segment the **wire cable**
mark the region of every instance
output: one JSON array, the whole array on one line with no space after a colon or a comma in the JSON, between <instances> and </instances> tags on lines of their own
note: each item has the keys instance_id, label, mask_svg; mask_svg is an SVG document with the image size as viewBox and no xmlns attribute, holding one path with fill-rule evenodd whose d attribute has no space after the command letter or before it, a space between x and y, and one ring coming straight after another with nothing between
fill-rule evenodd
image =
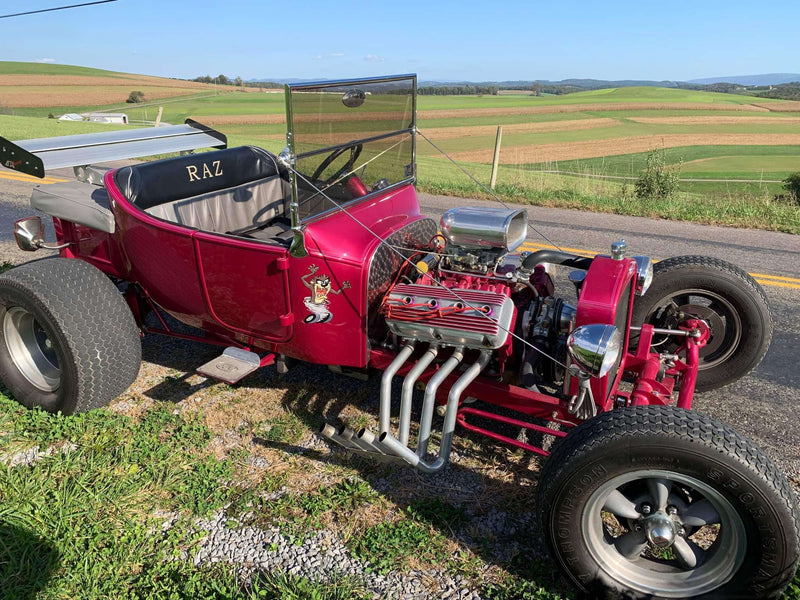
<instances>
[{"instance_id":1,"label":"wire cable","mask_svg":"<svg viewBox=\"0 0 800 600\"><path fill-rule=\"evenodd\" d=\"M431 140L421 131L417 128L415 132L421 136L432 146L446 158L485 192L494 198L498 202L506 208L510 208L506 203L489 188L488 188L437 145ZM564 252L559 246L529 222L528 227L544 239L550 244L560 251Z\"/></svg>"},{"instance_id":2,"label":"wire cable","mask_svg":"<svg viewBox=\"0 0 800 600\"><path fill-rule=\"evenodd\" d=\"M118 0L98 0L94 1L77 4L36 10L17 13L4 15L0 15L0 19L22 16L41 13L56 11L80 7L95 5L114 2Z\"/></svg>"},{"instance_id":3,"label":"wire cable","mask_svg":"<svg viewBox=\"0 0 800 600\"><path fill-rule=\"evenodd\" d=\"M405 255L353 215L338 202L329 196L306 177L285 161L282 161L284 165L307 184L317 191L317 194L321 195L378 241L400 257L403 262L416 269L416 266ZM567 365L540 349L512 331L502 326L499 322L482 312L481 309L463 298L452 289L446 286L435 278L428 274L431 281L449 293L467 307L475 311L483 318L487 319L509 335L567 370Z\"/></svg>"}]
</instances>

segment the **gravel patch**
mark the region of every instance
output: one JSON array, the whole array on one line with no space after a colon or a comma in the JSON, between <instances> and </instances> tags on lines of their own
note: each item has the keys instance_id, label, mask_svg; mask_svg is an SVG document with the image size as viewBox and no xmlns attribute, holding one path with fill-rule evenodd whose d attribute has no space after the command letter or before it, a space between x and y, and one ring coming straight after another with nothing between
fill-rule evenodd
<instances>
[{"instance_id":1,"label":"gravel patch","mask_svg":"<svg viewBox=\"0 0 800 600\"><path fill-rule=\"evenodd\" d=\"M37 447L30 448L11 454L0 454L0 463L10 467L18 467L20 466L29 467L46 458L57 453L66 454L78 447L72 443L65 443L57 446L52 446L42 450Z\"/></svg>"},{"instance_id":2,"label":"gravel patch","mask_svg":"<svg viewBox=\"0 0 800 600\"><path fill-rule=\"evenodd\" d=\"M197 530L205 534L193 563L198 566L214 563L224 563L238 566L247 574L278 571L322 582L332 581L343 576L353 577L380 598L403 600L433 600L440 599L477 600L481 597L460 575L453 576L439 569L417 570L404 573L392 572L384 575L370 572L369 565L352 557L341 538L330 531L320 531L299 543L274 528L265 529L247 526L230 528L224 513L220 512L211 518L194 522Z\"/></svg>"}]
</instances>

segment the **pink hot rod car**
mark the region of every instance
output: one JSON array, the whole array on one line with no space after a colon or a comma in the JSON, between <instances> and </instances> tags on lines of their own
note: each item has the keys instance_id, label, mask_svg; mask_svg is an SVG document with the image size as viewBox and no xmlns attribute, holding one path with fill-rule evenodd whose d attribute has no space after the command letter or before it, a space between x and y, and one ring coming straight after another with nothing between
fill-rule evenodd
<instances>
[{"instance_id":1,"label":"pink hot rod car","mask_svg":"<svg viewBox=\"0 0 800 600\"><path fill-rule=\"evenodd\" d=\"M320 433L353 452L435 473L447 465L456 427L547 457L539 485L540 524L554 558L580 590L594 596L645 598L764 598L779 595L797 571L799 514L791 488L772 462L748 439L716 420L691 411L693 392L724 386L757 366L769 345L772 324L765 296L757 283L738 267L713 258L685 255L654 264L645 256L628 256L624 242L612 243L610 254L587 258L556 250L516 252L530 230L524 209L465 207L447 210L438 222L421 214L415 191L416 77L404 76L287 86L287 148L279 157L257 147L227 148L224 135L191 121L179 126L15 142L0 139L0 161L7 167L42 176L48 168L74 166L78 181L35 188L31 206L53 216L56 244L46 244L41 220L35 216L15 224L20 248L58 247L60 257L27 263L0 275L0 378L22 404L68 414L105 405L134 382L140 365L140 335L161 334L201 340L225 349L198 371L232 384L259 367L287 368L286 357L351 370L382 370L379 429L356 432L329 424ZM507 434L514 427L557 438L551 452ZM178 151L181 156L109 169L93 163ZM551 269L554 265L572 281L556 294ZM176 330L167 315L200 331ZM404 376L400 392L393 392L393 377ZM185 154L200 147L217 148L212 152Z\"/></svg>"}]
</instances>

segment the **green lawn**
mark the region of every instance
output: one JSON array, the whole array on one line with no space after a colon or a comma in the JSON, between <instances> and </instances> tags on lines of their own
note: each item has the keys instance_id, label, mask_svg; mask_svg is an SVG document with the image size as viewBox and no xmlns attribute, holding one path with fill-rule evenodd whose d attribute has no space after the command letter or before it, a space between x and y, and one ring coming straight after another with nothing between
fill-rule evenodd
<instances>
[{"instance_id":1,"label":"green lawn","mask_svg":"<svg viewBox=\"0 0 800 600\"><path fill-rule=\"evenodd\" d=\"M0 136L10 140L19 140L67 135L71 135L129 128L128 126L97 123L61 121L37 117L25 117L4 115L0 114Z\"/></svg>"},{"instance_id":2,"label":"green lawn","mask_svg":"<svg viewBox=\"0 0 800 600\"><path fill-rule=\"evenodd\" d=\"M667 164L676 165L682 164L687 177L698 177L720 179L760 179L763 172L769 173L768 179L784 179L789 173L800 171L800 146L756 146L709 145L669 148L663 149ZM578 160L557 161L525 165L530 169L567 171L600 175L625 176L636 176L646 165L647 153L633 153L629 154Z\"/></svg>"},{"instance_id":3,"label":"green lawn","mask_svg":"<svg viewBox=\"0 0 800 600\"><path fill-rule=\"evenodd\" d=\"M143 600L161 597L182 600L364 600L374 597L361 579L333 573L322 583L280 571L256 574L228 562L195 564L209 537L200 520L222 514L223 529L231 532L250 527L279 532L262 552L290 551L321 531L332 531L350 556L365 563L367 573L407 573L410 564L460 575L487 600L523 599L556 600L570 596L566 582L552 573L553 565L530 557L532 541L524 530L505 542L519 544L525 550L502 567L489 563L453 534L477 527L482 517L469 517L462 505L425 494L413 495L401 501L377 492L371 483L392 475L392 470L342 453L298 452L297 444L312 435L321 417L307 412L306 403L326 392L304 382L290 393L302 407L295 412L276 405L253 410L256 404L241 401L241 389L217 384L206 388L201 408L190 400L180 404L130 396L125 401L139 406L130 417L103 408L72 418L25 410L0 391L0 598L19 599ZM518 500L536 492L515 483L516 494L509 493L503 510L525 513L531 506ZM205 423L204 411L238 424L222 437ZM221 452L231 434L242 439L241 445ZM253 448L267 467L254 468L250 459ZM27 453L32 462L12 465L7 461ZM168 376L161 386L179 386L183 378ZM412 486L417 476L404 470L403 485ZM527 459L519 467L528 471ZM262 418L271 411L278 416Z\"/></svg>"}]
</instances>

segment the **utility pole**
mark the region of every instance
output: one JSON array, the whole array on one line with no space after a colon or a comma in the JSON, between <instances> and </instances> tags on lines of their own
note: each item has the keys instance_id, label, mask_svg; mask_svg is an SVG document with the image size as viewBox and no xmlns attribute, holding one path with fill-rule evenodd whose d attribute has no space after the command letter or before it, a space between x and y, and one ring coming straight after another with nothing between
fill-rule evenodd
<instances>
[{"instance_id":1,"label":"utility pole","mask_svg":"<svg viewBox=\"0 0 800 600\"><path fill-rule=\"evenodd\" d=\"M159 106L159 107L154 127L158 127L160 126L163 110L163 106Z\"/></svg>"},{"instance_id":2,"label":"utility pole","mask_svg":"<svg viewBox=\"0 0 800 600\"><path fill-rule=\"evenodd\" d=\"M493 159L490 182L490 188L493 189L495 188L497 172L498 168L499 158L502 136L502 126L498 126L497 131Z\"/></svg>"}]
</instances>

